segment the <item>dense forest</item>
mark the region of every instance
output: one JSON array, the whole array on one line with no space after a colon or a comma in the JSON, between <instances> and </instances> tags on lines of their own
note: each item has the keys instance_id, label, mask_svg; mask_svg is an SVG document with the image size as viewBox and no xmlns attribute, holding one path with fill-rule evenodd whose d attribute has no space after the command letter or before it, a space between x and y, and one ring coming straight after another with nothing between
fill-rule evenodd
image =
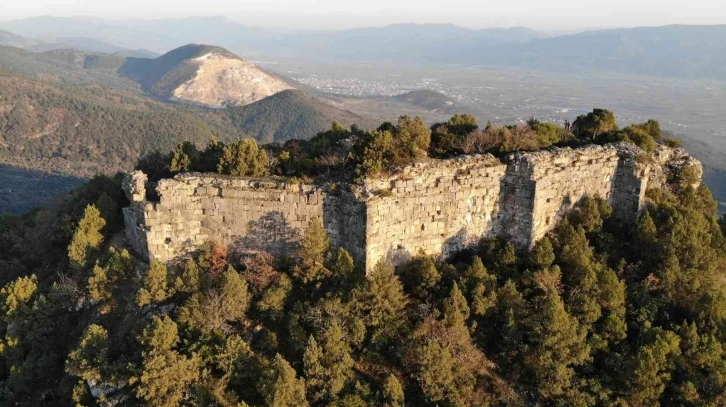
<instances>
[{"instance_id":1,"label":"dense forest","mask_svg":"<svg viewBox=\"0 0 726 407\"><path fill-rule=\"evenodd\" d=\"M620 224L607 202L595 196L581 201L554 230L528 250L518 250L510 242L489 238L449 259L436 259L421 253L408 264L395 268L380 262L367 277L344 249L332 247L319 219L311 219L300 245L285 256L234 252L212 241L192 257L169 265L140 262L125 244L120 208L129 205L120 188L121 177L96 176L55 208L0 219L0 405L236 406L654 406L658 405L719 406L726 404L726 287L726 219L717 219L715 203L704 184L694 190L692 174L675 175L666 188L647 191L647 205L636 224ZM611 112L597 110L576 120L574 132L532 120L525 126L479 128L472 117L458 116L428 129L419 119L405 118L370 132L336 126L310 140L263 148L248 139L228 144L213 142L201 152L191 143L182 143L173 153L139 163L158 174L201 168L240 176L279 172L317 177L340 168L351 168L351 176L374 176L390 166L422 158L423 153L442 156L470 151L500 153L555 144L628 140L649 149L659 137L656 121L619 130L610 124ZM340 143L357 138L341 162Z\"/></svg>"}]
</instances>

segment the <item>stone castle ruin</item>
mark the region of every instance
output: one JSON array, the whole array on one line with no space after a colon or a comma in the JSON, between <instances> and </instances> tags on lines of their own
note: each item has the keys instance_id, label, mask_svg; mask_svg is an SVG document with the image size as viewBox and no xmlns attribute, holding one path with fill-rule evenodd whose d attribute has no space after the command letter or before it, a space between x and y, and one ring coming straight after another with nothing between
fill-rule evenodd
<instances>
[{"instance_id":1,"label":"stone castle ruin","mask_svg":"<svg viewBox=\"0 0 726 407\"><path fill-rule=\"evenodd\" d=\"M289 255L298 243L311 218L320 216L334 246L345 248L359 264L369 270L382 260L401 265L419 252L445 257L478 242L482 237L495 236L507 238L521 248L529 247L554 227L564 214L586 196L601 196L612 205L616 217L624 222L634 222L643 206L647 187L664 185L669 172L682 165L695 166L702 173L700 163L682 150L659 146L656 153L644 160L642 151L630 145L617 144L514 153L501 160L489 155L474 155L416 163L385 177L367 180L361 185L299 183L278 179L254 179L213 174L184 173L157 183L158 202L146 199L147 177L139 171L128 174L124 187L131 204L124 211L127 237L132 247L143 257L168 262L191 253L210 241L226 244L234 251L267 251L275 255Z\"/></svg>"}]
</instances>

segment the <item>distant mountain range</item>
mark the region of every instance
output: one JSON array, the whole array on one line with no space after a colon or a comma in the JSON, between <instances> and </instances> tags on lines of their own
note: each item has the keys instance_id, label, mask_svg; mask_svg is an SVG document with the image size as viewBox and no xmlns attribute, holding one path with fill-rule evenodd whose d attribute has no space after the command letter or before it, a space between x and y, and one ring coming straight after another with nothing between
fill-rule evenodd
<instances>
[{"instance_id":1,"label":"distant mountain range","mask_svg":"<svg viewBox=\"0 0 726 407\"><path fill-rule=\"evenodd\" d=\"M457 64L517 67L536 70L567 72L608 72L689 78L726 80L726 25L698 26L673 25L669 26L600 30L550 37L526 28L500 28L473 30L449 24L400 24L377 28L362 28L338 31L290 31L251 27L220 17L197 17L178 19L108 21L92 18L33 17L26 19L0 23L0 28L15 34L33 38L87 38L127 49L146 49L161 53L189 43L209 43L221 46L248 57L295 58L309 60L326 60L408 62L418 64Z\"/></svg>"},{"instance_id":2,"label":"distant mountain range","mask_svg":"<svg viewBox=\"0 0 726 407\"><path fill-rule=\"evenodd\" d=\"M66 49L71 49L88 52L110 54L124 56L131 56L147 58L154 58L160 55L154 52L143 49L128 49L92 38L86 37L57 37L43 40L21 36L4 30L0 30L0 45L17 47L36 52L41 52Z\"/></svg>"}]
</instances>

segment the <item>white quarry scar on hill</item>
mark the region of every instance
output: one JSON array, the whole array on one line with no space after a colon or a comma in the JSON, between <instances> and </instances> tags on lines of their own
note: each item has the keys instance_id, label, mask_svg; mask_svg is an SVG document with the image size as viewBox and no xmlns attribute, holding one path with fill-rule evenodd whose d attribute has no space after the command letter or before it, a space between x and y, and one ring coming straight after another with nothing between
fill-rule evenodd
<instances>
[{"instance_id":1,"label":"white quarry scar on hill","mask_svg":"<svg viewBox=\"0 0 726 407\"><path fill-rule=\"evenodd\" d=\"M187 101L206 105L220 107L226 102L231 102L241 105L249 104L285 90L294 89L283 81L263 71L252 63L215 53L210 53L194 59L191 61L199 65L196 76L175 89L172 100Z\"/></svg>"}]
</instances>

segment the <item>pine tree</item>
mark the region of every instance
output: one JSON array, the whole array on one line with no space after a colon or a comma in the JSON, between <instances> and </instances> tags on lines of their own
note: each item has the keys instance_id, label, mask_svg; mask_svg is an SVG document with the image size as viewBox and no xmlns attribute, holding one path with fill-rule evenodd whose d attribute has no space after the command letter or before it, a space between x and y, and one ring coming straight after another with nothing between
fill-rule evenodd
<instances>
[{"instance_id":1,"label":"pine tree","mask_svg":"<svg viewBox=\"0 0 726 407\"><path fill-rule=\"evenodd\" d=\"M550 238L546 236L536 242L532 250L531 255L531 262L534 267L538 269L545 269L549 267L554 262L555 258L554 250L551 242Z\"/></svg>"},{"instance_id":2,"label":"pine tree","mask_svg":"<svg viewBox=\"0 0 726 407\"><path fill-rule=\"evenodd\" d=\"M480 257L476 256L472 260L471 264L466 270L464 275L463 286L467 291L472 313L479 316L483 316L496 303L496 290L497 284L495 276L489 274Z\"/></svg>"},{"instance_id":3,"label":"pine tree","mask_svg":"<svg viewBox=\"0 0 726 407\"><path fill-rule=\"evenodd\" d=\"M404 393L403 388L399 381L394 374L389 374L383 384L382 392L383 406L386 407L404 407Z\"/></svg>"},{"instance_id":4,"label":"pine tree","mask_svg":"<svg viewBox=\"0 0 726 407\"><path fill-rule=\"evenodd\" d=\"M326 331L324 337L324 345L320 347L311 335L304 353L304 360L305 374L308 392L311 401L315 403L322 402L330 402L336 399L339 393L352 377L352 369L354 362L350 355L350 349L343 337L343 329L335 322Z\"/></svg>"},{"instance_id":5,"label":"pine tree","mask_svg":"<svg viewBox=\"0 0 726 407\"><path fill-rule=\"evenodd\" d=\"M335 259L331 267L332 277L334 281L334 284L331 290L337 290L343 292L348 291L352 286L355 280L355 268L353 259L349 253L343 248L339 248L336 254Z\"/></svg>"},{"instance_id":6,"label":"pine tree","mask_svg":"<svg viewBox=\"0 0 726 407\"><path fill-rule=\"evenodd\" d=\"M104 370L108 365L108 332L101 325L91 324L86 329L79 343L78 347L69 354L66 364L66 372L87 381L98 381L102 380Z\"/></svg>"},{"instance_id":7,"label":"pine tree","mask_svg":"<svg viewBox=\"0 0 726 407\"><path fill-rule=\"evenodd\" d=\"M365 318L365 323L370 329L372 343L378 345L384 344L398 335L406 321L404 313L408 300L398 276L394 274L393 267L383 262L379 262L363 283L363 287L354 293L355 301Z\"/></svg>"},{"instance_id":8,"label":"pine tree","mask_svg":"<svg viewBox=\"0 0 726 407\"><path fill-rule=\"evenodd\" d=\"M304 283L309 283L318 281L328 276L329 272L325 267L325 262L330 242L327 233L324 228L320 217L312 217L309 222L300 245L299 257L301 262L295 271L296 277Z\"/></svg>"},{"instance_id":9,"label":"pine tree","mask_svg":"<svg viewBox=\"0 0 726 407\"><path fill-rule=\"evenodd\" d=\"M266 407L306 407L309 405L305 395L305 380L296 378L296 372L284 358L278 353L275 358L262 381L260 391L263 395Z\"/></svg>"},{"instance_id":10,"label":"pine tree","mask_svg":"<svg viewBox=\"0 0 726 407\"><path fill-rule=\"evenodd\" d=\"M337 396L343 388L352 378L354 361L350 355L350 348L344 337L343 329L337 324L332 324L325 333L325 340L323 348L323 364L326 373L325 388L326 397L331 400Z\"/></svg>"},{"instance_id":11,"label":"pine tree","mask_svg":"<svg viewBox=\"0 0 726 407\"><path fill-rule=\"evenodd\" d=\"M15 315L26 309L28 303L38 289L38 279L34 274L29 277L20 277L4 286L0 291L0 297L3 301L0 305L3 313L3 318L6 323Z\"/></svg>"},{"instance_id":12,"label":"pine tree","mask_svg":"<svg viewBox=\"0 0 726 407\"><path fill-rule=\"evenodd\" d=\"M454 284L449 297L444 302L444 320L447 326L452 327L466 328L466 322L470 314L470 309L465 298L461 292L457 284Z\"/></svg>"},{"instance_id":13,"label":"pine tree","mask_svg":"<svg viewBox=\"0 0 726 407\"><path fill-rule=\"evenodd\" d=\"M137 397L142 400L148 405L155 407L174 407L179 406L181 401L190 396L193 384L200 379L201 371L200 372L201 362L197 356L187 357L180 354L173 349L179 341L177 324L167 316L161 317L155 316L139 337L139 342L146 348L142 354L143 360L139 374L132 377L130 382L136 385L135 392Z\"/></svg>"},{"instance_id":14,"label":"pine tree","mask_svg":"<svg viewBox=\"0 0 726 407\"><path fill-rule=\"evenodd\" d=\"M590 347L585 343L586 331L580 327L578 321L568 314L557 291L551 290L546 295L542 302L541 311L531 316L531 347L524 359L526 366L533 371L535 386L540 396L546 399L553 400L568 395L573 389L574 367L584 364L590 358Z\"/></svg>"},{"instance_id":15,"label":"pine tree","mask_svg":"<svg viewBox=\"0 0 726 407\"><path fill-rule=\"evenodd\" d=\"M433 288L438 285L442 278L441 274L437 268L436 264L431 257L421 254L413 259L409 264L405 266L402 273L404 285L408 293L417 298L424 301L429 300L434 292Z\"/></svg>"},{"instance_id":16,"label":"pine tree","mask_svg":"<svg viewBox=\"0 0 726 407\"><path fill-rule=\"evenodd\" d=\"M178 144L175 151L170 164L169 169L172 173L190 171L195 165L198 159L199 154L196 147L193 143L186 141Z\"/></svg>"},{"instance_id":17,"label":"pine tree","mask_svg":"<svg viewBox=\"0 0 726 407\"><path fill-rule=\"evenodd\" d=\"M323 365L323 355L322 351L312 334L309 338L303 357L305 381L307 388L308 398L314 403L321 402L325 397L325 369Z\"/></svg>"},{"instance_id":18,"label":"pine tree","mask_svg":"<svg viewBox=\"0 0 726 407\"><path fill-rule=\"evenodd\" d=\"M196 261L193 259L188 259L184 264L184 268L181 277L177 277L174 283L174 290L185 293L197 293L201 288L202 276L200 268Z\"/></svg>"},{"instance_id":19,"label":"pine tree","mask_svg":"<svg viewBox=\"0 0 726 407\"><path fill-rule=\"evenodd\" d=\"M102 218L98 209L94 205L90 205L85 208L84 214L78 225L68 248L68 256L72 264L76 267L84 267L91 254L99 249L103 241L103 234L101 233L107 222Z\"/></svg>"},{"instance_id":20,"label":"pine tree","mask_svg":"<svg viewBox=\"0 0 726 407\"><path fill-rule=\"evenodd\" d=\"M110 256L104 265L96 264L92 270L88 282L88 289L90 298L97 302L102 303L111 300L115 292L124 280L129 279L135 267L135 261L126 250L121 251L111 248L109 250ZM103 309L104 312L109 309Z\"/></svg>"},{"instance_id":21,"label":"pine tree","mask_svg":"<svg viewBox=\"0 0 726 407\"><path fill-rule=\"evenodd\" d=\"M106 221L108 226L114 226L118 222L119 208L117 203L106 192L102 192L95 204L98 209L100 213L102 218Z\"/></svg>"},{"instance_id":22,"label":"pine tree","mask_svg":"<svg viewBox=\"0 0 726 407\"><path fill-rule=\"evenodd\" d=\"M230 331L233 323L242 321L250 303L250 296L247 283L242 276L229 265L217 285L209 288L205 291L192 294L179 311L179 321L183 324L206 333L226 333Z\"/></svg>"},{"instance_id":23,"label":"pine tree","mask_svg":"<svg viewBox=\"0 0 726 407\"><path fill-rule=\"evenodd\" d=\"M143 306L164 301L169 297L172 293L168 286L168 271L165 265L157 261L152 260L151 264L144 277L143 283L136 296L136 302L139 306Z\"/></svg>"},{"instance_id":24,"label":"pine tree","mask_svg":"<svg viewBox=\"0 0 726 407\"><path fill-rule=\"evenodd\" d=\"M151 323L144 328L140 337L138 338L140 343L149 349L156 351L164 351L171 350L177 343L179 339L178 334L178 326L172 319L167 316L162 317L154 316L151 321Z\"/></svg>"},{"instance_id":25,"label":"pine tree","mask_svg":"<svg viewBox=\"0 0 726 407\"><path fill-rule=\"evenodd\" d=\"M673 332L656 328L654 341L640 348L634 360L634 368L631 379L631 388L629 400L634 406L654 406L661 405L659 401L665 389L665 384L670 378L670 372L673 368L671 359L680 354L679 339Z\"/></svg>"},{"instance_id":26,"label":"pine tree","mask_svg":"<svg viewBox=\"0 0 726 407\"><path fill-rule=\"evenodd\" d=\"M223 147L217 168L219 173L237 176L261 176L266 175L269 171L269 157L264 149L259 147L257 143L254 139L246 138Z\"/></svg>"}]
</instances>

